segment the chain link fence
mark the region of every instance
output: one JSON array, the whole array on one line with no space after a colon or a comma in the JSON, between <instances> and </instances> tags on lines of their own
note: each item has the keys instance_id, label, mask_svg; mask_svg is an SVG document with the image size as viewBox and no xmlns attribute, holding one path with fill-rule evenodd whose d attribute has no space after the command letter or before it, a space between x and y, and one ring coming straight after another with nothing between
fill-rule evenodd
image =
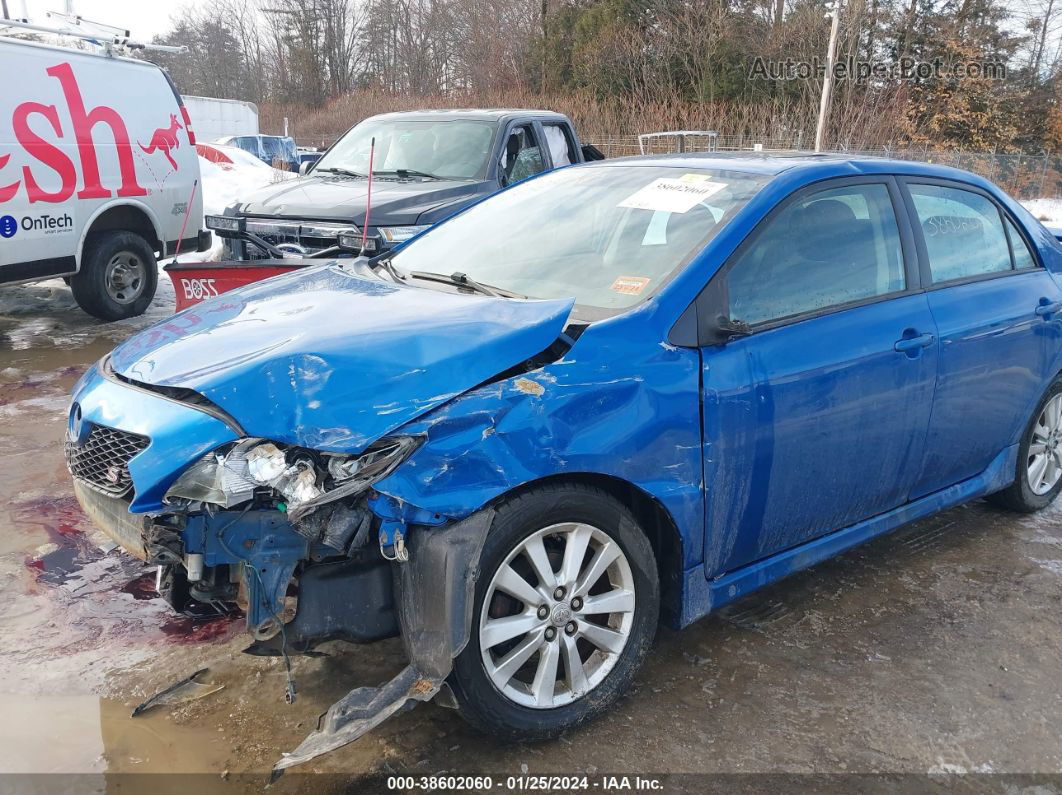
<instances>
[{"instance_id":1,"label":"chain link fence","mask_svg":"<svg viewBox=\"0 0 1062 795\"><path fill-rule=\"evenodd\" d=\"M963 150L937 150L927 146L866 149L835 149L830 152L857 157L883 157L945 165L973 172L999 185L1016 198L1022 199L1062 197L1062 156L1049 152L1021 153L972 152ZM814 142L801 135L770 138L719 135L705 132L690 132L685 135L640 139L638 135L588 136L584 142L594 144L608 158L631 156L644 154L659 154L680 152L761 152L765 154L792 154L810 150Z\"/></svg>"}]
</instances>

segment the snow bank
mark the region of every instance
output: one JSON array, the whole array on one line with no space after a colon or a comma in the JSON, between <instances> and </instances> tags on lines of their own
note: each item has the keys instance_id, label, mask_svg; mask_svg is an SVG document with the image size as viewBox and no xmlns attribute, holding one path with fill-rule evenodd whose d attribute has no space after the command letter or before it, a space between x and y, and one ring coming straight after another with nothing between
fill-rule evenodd
<instances>
[{"instance_id":1,"label":"snow bank","mask_svg":"<svg viewBox=\"0 0 1062 795\"><path fill-rule=\"evenodd\" d=\"M1062 199L1042 199L1036 199L1024 200L1020 202L1025 208L1044 224L1050 226L1062 226Z\"/></svg>"},{"instance_id":2,"label":"snow bank","mask_svg":"<svg viewBox=\"0 0 1062 795\"><path fill-rule=\"evenodd\" d=\"M200 144L196 146L199 156L204 214L222 214L225 209L254 190L270 184L296 178L295 173L276 169L237 147L215 144ZM221 255L221 240L215 234L212 248L206 252L191 252L180 257L181 262L194 261L217 260Z\"/></svg>"}]
</instances>

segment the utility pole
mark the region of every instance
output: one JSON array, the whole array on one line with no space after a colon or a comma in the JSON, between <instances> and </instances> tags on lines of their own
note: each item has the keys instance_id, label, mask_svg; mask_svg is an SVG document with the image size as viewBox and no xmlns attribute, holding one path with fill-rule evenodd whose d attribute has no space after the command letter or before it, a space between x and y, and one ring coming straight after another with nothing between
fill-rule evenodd
<instances>
[{"instance_id":1,"label":"utility pole","mask_svg":"<svg viewBox=\"0 0 1062 795\"><path fill-rule=\"evenodd\" d=\"M827 54L826 72L824 78L817 124L815 142L815 152L821 152L825 131L826 118L828 113L831 95L834 69L836 60L836 51L839 28L839 22L841 7L841 0L835 0L833 9L826 15L832 18Z\"/></svg>"},{"instance_id":2,"label":"utility pole","mask_svg":"<svg viewBox=\"0 0 1062 795\"><path fill-rule=\"evenodd\" d=\"M0 0L0 9L2 9L2 19L8 19L10 18L7 4L7 0Z\"/></svg>"}]
</instances>

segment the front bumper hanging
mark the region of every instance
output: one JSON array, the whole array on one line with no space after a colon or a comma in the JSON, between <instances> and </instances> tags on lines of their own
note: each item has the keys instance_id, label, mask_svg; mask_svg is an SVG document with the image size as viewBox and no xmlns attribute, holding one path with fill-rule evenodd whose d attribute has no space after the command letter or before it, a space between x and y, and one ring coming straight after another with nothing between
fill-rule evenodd
<instances>
[{"instance_id":1,"label":"front bumper hanging","mask_svg":"<svg viewBox=\"0 0 1062 795\"><path fill-rule=\"evenodd\" d=\"M286 769L351 743L409 704L429 700L436 695L452 669L454 658L463 651L470 637L475 587L479 574L479 561L485 539L494 517L494 510L488 508L448 527L413 532L408 539L409 561L398 566L397 607L400 628L410 663L383 687L357 687L330 707L320 720L317 728L292 752L284 754L274 767L274 780Z\"/></svg>"}]
</instances>

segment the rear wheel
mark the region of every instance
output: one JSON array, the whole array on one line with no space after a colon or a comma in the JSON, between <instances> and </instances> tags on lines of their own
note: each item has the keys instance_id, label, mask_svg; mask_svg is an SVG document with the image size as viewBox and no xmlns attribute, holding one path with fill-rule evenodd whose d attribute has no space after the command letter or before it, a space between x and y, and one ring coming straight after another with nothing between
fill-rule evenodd
<instances>
[{"instance_id":1,"label":"rear wheel","mask_svg":"<svg viewBox=\"0 0 1062 795\"><path fill-rule=\"evenodd\" d=\"M1006 489L990 496L989 500L1002 507L1019 512L1033 512L1041 509L1052 503L1062 489L1062 379L1053 383L1034 411L1020 446L1015 481Z\"/></svg>"},{"instance_id":2,"label":"rear wheel","mask_svg":"<svg viewBox=\"0 0 1062 795\"><path fill-rule=\"evenodd\" d=\"M481 730L509 739L540 739L556 735L603 712L627 689L644 660L654 637L659 609L659 585L652 549L630 512L608 494L582 485L549 486L520 496L500 505L482 553L470 641L455 663L450 683L462 715Z\"/></svg>"},{"instance_id":3,"label":"rear wheel","mask_svg":"<svg viewBox=\"0 0 1062 795\"><path fill-rule=\"evenodd\" d=\"M111 231L90 234L86 240L80 270L69 279L73 295L80 307L89 314L106 321L120 320L141 315L151 303L157 286L157 266L153 250L142 237L130 231Z\"/></svg>"}]
</instances>

